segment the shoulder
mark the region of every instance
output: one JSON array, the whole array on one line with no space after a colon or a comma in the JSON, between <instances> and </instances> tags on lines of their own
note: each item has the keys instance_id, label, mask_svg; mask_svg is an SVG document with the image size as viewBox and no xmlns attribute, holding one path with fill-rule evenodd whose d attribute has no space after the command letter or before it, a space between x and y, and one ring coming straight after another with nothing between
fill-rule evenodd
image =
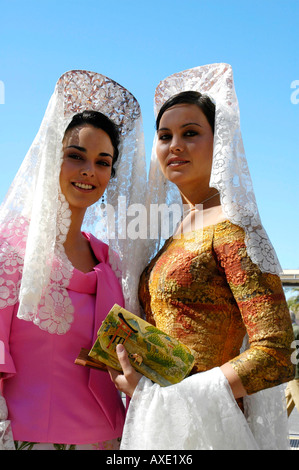
<instances>
[{"instance_id":1,"label":"shoulder","mask_svg":"<svg viewBox=\"0 0 299 470\"><path fill-rule=\"evenodd\" d=\"M210 232L213 232L213 237L215 242L222 243L231 243L237 240L245 238L245 233L243 229L239 226L232 223L224 213L222 207L219 205L205 210L203 214L203 228L209 229Z\"/></svg>"},{"instance_id":2,"label":"shoulder","mask_svg":"<svg viewBox=\"0 0 299 470\"><path fill-rule=\"evenodd\" d=\"M243 228L233 223L228 220L224 220L214 225L214 238L217 243L226 243L230 244L237 241L245 243L245 232Z\"/></svg>"}]
</instances>

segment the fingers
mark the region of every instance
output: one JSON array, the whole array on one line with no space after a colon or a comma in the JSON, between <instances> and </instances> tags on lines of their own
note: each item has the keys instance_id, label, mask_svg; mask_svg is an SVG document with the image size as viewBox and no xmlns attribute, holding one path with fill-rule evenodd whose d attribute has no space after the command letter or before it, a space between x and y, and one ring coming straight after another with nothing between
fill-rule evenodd
<instances>
[{"instance_id":1,"label":"fingers","mask_svg":"<svg viewBox=\"0 0 299 470\"><path fill-rule=\"evenodd\" d=\"M123 345L119 344L118 344L116 348L118 359L123 370L123 372L125 376L129 374L134 370L129 360L128 355Z\"/></svg>"},{"instance_id":2,"label":"fingers","mask_svg":"<svg viewBox=\"0 0 299 470\"><path fill-rule=\"evenodd\" d=\"M117 370L108 367L108 371L113 381L119 377L121 375L128 375L134 370L129 360L128 355L125 349L122 345L118 344L116 347L117 356L123 371L123 373L122 373Z\"/></svg>"},{"instance_id":3,"label":"fingers","mask_svg":"<svg viewBox=\"0 0 299 470\"><path fill-rule=\"evenodd\" d=\"M128 355L125 349L122 345L117 345L116 349L119 361L121 366L123 370L123 374L115 370L108 368L111 379L118 390L123 392L127 394L128 396L132 396L137 385L142 375L137 372L132 366L128 357Z\"/></svg>"},{"instance_id":4,"label":"fingers","mask_svg":"<svg viewBox=\"0 0 299 470\"><path fill-rule=\"evenodd\" d=\"M108 371L111 379L114 383L115 381L119 375L122 375L122 373L108 366L107 367Z\"/></svg>"}]
</instances>

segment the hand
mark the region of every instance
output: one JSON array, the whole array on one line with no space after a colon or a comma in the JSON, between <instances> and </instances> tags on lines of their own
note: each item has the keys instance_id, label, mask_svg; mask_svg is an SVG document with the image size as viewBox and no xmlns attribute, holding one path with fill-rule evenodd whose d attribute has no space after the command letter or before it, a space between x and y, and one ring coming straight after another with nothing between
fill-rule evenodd
<instances>
[{"instance_id":1,"label":"hand","mask_svg":"<svg viewBox=\"0 0 299 470\"><path fill-rule=\"evenodd\" d=\"M109 367L108 368L109 373L111 379L118 390L124 393L130 397L132 396L138 383L142 376L142 374L138 373L132 366L129 360L128 355L124 347L119 344L116 348L118 359L123 370L123 374Z\"/></svg>"}]
</instances>

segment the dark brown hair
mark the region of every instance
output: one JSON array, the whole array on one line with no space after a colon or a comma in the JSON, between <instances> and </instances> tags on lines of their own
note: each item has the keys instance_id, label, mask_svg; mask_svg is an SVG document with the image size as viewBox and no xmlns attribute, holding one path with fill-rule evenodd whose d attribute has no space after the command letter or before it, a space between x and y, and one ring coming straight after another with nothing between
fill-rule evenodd
<instances>
[{"instance_id":1,"label":"dark brown hair","mask_svg":"<svg viewBox=\"0 0 299 470\"><path fill-rule=\"evenodd\" d=\"M174 95L165 102L160 109L160 110L156 119L156 129L158 132L160 121L164 112L173 106L179 104L194 104L198 106L202 111L205 115L210 125L214 134L215 116L215 105L209 97L198 92L194 91L185 91Z\"/></svg>"},{"instance_id":2,"label":"dark brown hair","mask_svg":"<svg viewBox=\"0 0 299 470\"><path fill-rule=\"evenodd\" d=\"M65 131L65 135L69 130L79 126L86 125L90 125L107 133L111 140L114 150L113 160L112 164L111 177L115 176L115 170L114 165L118 159L119 153L118 147L120 142L120 133L118 128L116 124L105 115L99 112L95 111L87 111L74 115L71 121L67 127Z\"/></svg>"}]
</instances>

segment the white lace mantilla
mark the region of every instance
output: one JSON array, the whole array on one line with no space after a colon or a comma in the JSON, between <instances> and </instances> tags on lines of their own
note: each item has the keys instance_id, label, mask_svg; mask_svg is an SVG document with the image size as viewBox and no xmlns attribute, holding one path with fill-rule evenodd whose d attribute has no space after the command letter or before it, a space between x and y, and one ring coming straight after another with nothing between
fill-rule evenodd
<instances>
[{"instance_id":1,"label":"white lace mantilla","mask_svg":"<svg viewBox=\"0 0 299 470\"><path fill-rule=\"evenodd\" d=\"M103 214L100 201L87 210L82 230L88 231L109 244L113 268L121 279L127 308L138 313L137 285L142 263L138 265L132 256L133 250L137 257L142 250L140 241L131 240L126 237L111 237L115 225L122 216L118 211L118 195L123 196L126 202L125 211L130 204L137 202L142 203L146 185L146 171L141 112L138 103L131 93L114 81L100 74L79 70L66 72L58 81L37 134L16 176L0 209L0 308L16 304L19 300L18 317L22 319L32 321L42 329L54 334L64 334L69 330L73 320L74 311L67 290L73 271L73 267L65 255L63 245L69 229L71 213L67 202L60 191L59 177L62 160L62 141L65 130L74 114L87 110L99 111L109 117L119 126L121 137L118 160L116 164L116 177L112 178L106 190L105 198L107 203L116 209L112 220Z\"/></svg>"},{"instance_id":2,"label":"white lace mantilla","mask_svg":"<svg viewBox=\"0 0 299 470\"><path fill-rule=\"evenodd\" d=\"M239 108L233 80L233 73L230 65L221 63L197 67L172 75L161 81L156 89L155 98L155 114L157 115L164 102L172 96L180 92L189 90L196 91L209 96L216 105L213 163L210 181L210 186L218 189L220 193L223 212L231 222L245 229L247 251L252 261L258 265L263 272L279 274L282 270L273 247L261 223L244 149L240 127ZM165 180L160 169L155 150L156 144L156 138L153 147L150 174L150 184L149 201L158 203L165 202L169 205L180 201L180 195L175 185ZM158 244L152 244L152 254L157 250Z\"/></svg>"}]
</instances>

